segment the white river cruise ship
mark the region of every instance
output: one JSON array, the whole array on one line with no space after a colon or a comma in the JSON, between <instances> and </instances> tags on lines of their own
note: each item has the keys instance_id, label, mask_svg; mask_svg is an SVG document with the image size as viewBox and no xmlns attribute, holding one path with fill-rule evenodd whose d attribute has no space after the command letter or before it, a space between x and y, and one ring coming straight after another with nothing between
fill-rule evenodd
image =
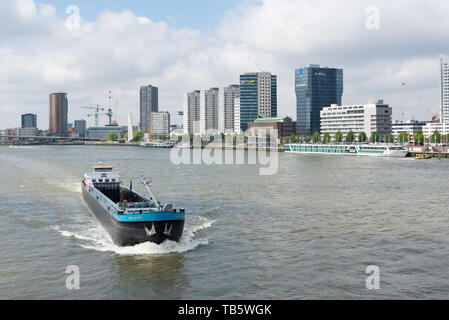
<instances>
[{"instance_id":1,"label":"white river cruise ship","mask_svg":"<svg viewBox=\"0 0 449 320\"><path fill-rule=\"evenodd\" d=\"M285 153L312 154L324 154L341 155L364 156L398 157L407 157L408 151L401 146L381 145L370 144L362 145L343 145L309 144L290 144L286 146Z\"/></svg>"}]
</instances>

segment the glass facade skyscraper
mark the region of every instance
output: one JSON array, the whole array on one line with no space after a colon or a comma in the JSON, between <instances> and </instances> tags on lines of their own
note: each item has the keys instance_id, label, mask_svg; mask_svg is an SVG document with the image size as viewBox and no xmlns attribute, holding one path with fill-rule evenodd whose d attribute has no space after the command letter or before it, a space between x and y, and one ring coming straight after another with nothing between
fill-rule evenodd
<instances>
[{"instance_id":1,"label":"glass facade skyscraper","mask_svg":"<svg viewBox=\"0 0 449 320\"><path fill-rule=\"evenodd\" d=\"M23 114L22 116L21 127L24 128L37 128L37 115L28 113L29 114Z\"/></svg>"},{"instance_id":2,"label":"glass facade skyscraper","mask_svg":"<svg viewBox=\"0 0 449 320\"><path fill-rule=\"evenodd\" d=\"M84 138L87 136L86 123L86 121L84 120L75 120L74 123L74 133L78 135L79 137Z\"/></svg>"},{"instance_id":3,"label":"glass facade skyscraper","mask_svg":"<svg viewBox=\"0 0 449 320\"><path fill-rule=\"evenodd\" d=\"M320 113L323 108L336 104L341 105L343 92L343 70L334 68L322 67L319 65L309 65L309 66L295 70L295 88L297 103L297 132L302 136L311 136L316 132L320 132Z\"/></svg>"},{"instance_id":4,"label":"glass facade skyscraper","mask_svg":"<svg viewBox=\"0 0 449 320\"><path fill-rule=\"evenodd\" d=\"M258 73L246 73L240 76L240 127L241 131L246 131L248 128L248 124L259 118L270 117L277 117L277 76L271 74L267 72L260 72ZM237 130L238 130L237 125L239 124L235 124Z\"/></svg>"}]
</instances>

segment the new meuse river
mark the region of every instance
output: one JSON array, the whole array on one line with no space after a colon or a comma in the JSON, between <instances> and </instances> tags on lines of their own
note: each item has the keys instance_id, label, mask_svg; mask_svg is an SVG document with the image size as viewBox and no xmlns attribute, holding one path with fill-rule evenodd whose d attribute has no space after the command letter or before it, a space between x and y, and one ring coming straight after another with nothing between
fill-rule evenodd
<instances>
[{"instance_id":1,"label":"new meuse river","mask_svg":"<svg viewBox=\"0 0 449 320\"><path fill-rule=\"evenodd\" d=\"M170 151L135 147L44 146L9 148L4 146L0 148L0 236L2 247L0 254L0 299L401 299L444 299L449 292L449 236L448 179L449 161L280 154L278 172L272 176L260 176L258 165L174 165L170 160ZM167 242L159 246L147 243L125 249L115 246L84 204L81 196L80 180L97 160L113 164L121 172L125 185L133 178L134 187L139 189L137 178L142 174L153 179L153 190L158 199L185 208L187 215L185 232L180 243ZM66 289L66 267L73 265L80 269L80 290ZM365 271L372 264L380 269L380 290L368 290L365 283L368 276Z\"/></svg>"}]
</instances>

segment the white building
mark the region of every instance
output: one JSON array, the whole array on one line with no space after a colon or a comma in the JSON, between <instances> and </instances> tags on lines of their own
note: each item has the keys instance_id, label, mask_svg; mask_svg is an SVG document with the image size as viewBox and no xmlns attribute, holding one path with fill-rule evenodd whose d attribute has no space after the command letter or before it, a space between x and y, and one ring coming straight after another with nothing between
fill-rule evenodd
<instances>
[{"instance_id":1,"label":"white building","mask_svg":"<svg viewBox=\"0 0 449 320\"><path fill-rule=\"evenodd\" d=\"M257 74L258 92L258 106L259 118L267 118L272 117L272 98L271 100L272 86L271 84L272 80L271 73L267 72L260 72Z\"/></svg>"},{"instance_id":2,"label":"white building","mask_svg":"<svg viewBox=\"0 0 449 320\"><path fill-rule=\"evenodd\" d=\"M200 92L201 91L197 90L192 92L187 93L184 95L183 108L183 125L184 133L189 133L196 134L200 132Z\"/></svg>"},{"instance_id":3,"label":"white building","mask_svg":"<svg viewBox=\"0 0 449 320\"><path fill-rule=\"evenodd\" d=\"M402 121L397 120L392 123L392 133L395 138L398 138L400 133L405 132L409 134L411 136L415 135L420 129L422 130L426 123L423 121L412 120Z\"/></svg>"},{"instance_id":4,"label":"white building","mask_svg":"<svg viewBox=\"0 0 449 320\"><path fill-rule=\"evenodd\" d=\"M449 121L448 123L432 122L428 122L423 128L423 133L425 137L428 137L432 135L436 130L442 135L444 135L449 134Z\"/></svg>"},{"instance_id":5,"label":"white building","mask_svg":"<svg viewBox=\"0 0 449 320\"><path fill-rule=\"evenodd\" d=\"M440 57L441 83L440 81L441 97L441 123L449 123L449 58L447 55L441 54Z\"/></svg>"},{"instance_id":6,"label":"white building","mask_svg":"<svg viewBox=\"0 0 449 320\"><path fill-rule=\"evenodd\" d=\"M366 132L368 139L375 132L379 133L381 137L392 133L392 109L388 104L384 104L383 100L376 100L364 105L349 105L345 106L331 105L330 107L326 107L320 112L321 120L321 133L329 133L331 137L335 137L335 135L339 130L344 136L351 131L355 133L356 137L360 132Z\"/></svg>"},{"instance_id":7,"label":"white building","mask_svg":"<svg viewBox=\"0 0 449 320\"><path fill-rule=\"evenodd\" d=\"M169 112L152 112L150 114L149 129L150 135L156 135L169 136L170 134L170 116Z\"/></svg>"},{"instance_id":8,"label":"white building","mask_svg":"<svg viewBox=\"0 0 449 320\"><path fill-rule=\"evenodd\" d=\"M204 134L209 131L218 131L218 94L219 88L212 88L208 90L201 90L200 95L200 133Z\"/></svg>"},{"instance_id":9,"label":"white building","mask_svg":"<svg viewBox=\"0 0 449 320\"><path fill-rule=\"evenodd\" d=\"M36 128L16 128L14 129L14 133L16 136L25 137L33 137L38 136L38 129Z\"/></svg>"},{"instance_id":10,"label":"white building","mask_svg":"<svg viewBox=\"0 0 449 320\"><path fill-rule=\"evenodd\" d=\"M170 135L182 136L184 133L183 125L170 125Z\"/></svg>"},{"instance_id":11,"label":"white building","mask_svg":"<svg viewBox=\"0 0 449 320\"><path fill-rule=\"evenodd\" d=\"M218 94L218 131L221 133L229 133L234 131L234 110L235 108L234 103L236 95L239 90L240 85L231 85L231 86L219 89Z\"/></svg>"},{"instance_id":12,"label":"white building","mask_svg":"<svg viewBox=\"0 0 449 320\"><path fill-rule=\"evenodd\" d=\"M150 112L159 112L158 105L158 88L150 85L146 86L142 86L140 89L140 120L139 124L140 128L144 133L148 133L150 125L149 123L150 119Z\"/></svg>"},{"instance_id":13,"label":"white building","mask_svg":"<svg viewBox=\"0 0 449 320\"><path fill-rule=\"evenodd\" d=\"M234 101L234 132L238 134L241 133L241 129L240 124L241 124L240 111L240 92L237 92Z\"/></svg>"}]
</instances>

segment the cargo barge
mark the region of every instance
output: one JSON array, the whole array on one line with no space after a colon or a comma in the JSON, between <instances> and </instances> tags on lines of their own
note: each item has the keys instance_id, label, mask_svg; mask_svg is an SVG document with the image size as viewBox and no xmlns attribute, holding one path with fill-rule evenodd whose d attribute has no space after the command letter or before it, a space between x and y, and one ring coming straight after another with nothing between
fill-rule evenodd
<instances>
[{"instance_id":1,"label":"cargo barge","mask_svg":"<svg viewBox=\"0 0 449 320\"><path fill-rule=\"evenodd\" d=\"M120 180L120 174L114 171L114 166L93 166L93 173L86 173L82 182L82 195L85 202L96 218L111 237L113 242L119 246L131 246L145 242L152 242L160 245L164 240L179 241L183 232L185 220L185 212L184 208L176 209L171 203L163 204L157 201L151 190L151 184L142 177L140 179L150 196L144 196L132 190L132 182L129 188L125 187Z\"/></svg>"}]
</instances>

